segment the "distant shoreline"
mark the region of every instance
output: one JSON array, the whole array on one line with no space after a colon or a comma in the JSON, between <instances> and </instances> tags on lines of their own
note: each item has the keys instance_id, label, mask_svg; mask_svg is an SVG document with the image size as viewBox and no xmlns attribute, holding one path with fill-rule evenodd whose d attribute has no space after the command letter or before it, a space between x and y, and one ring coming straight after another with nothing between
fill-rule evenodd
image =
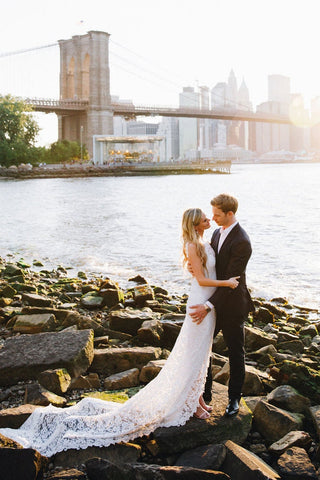
<instances>
[{"instance_id":1,"label":"distant shoreline","mask_svg":"<svg viewBox=\"0 0 320 480\"><path fill-rule=\"evenodd\" d=\"M231 168L237 165L253 165L282 164L291 165L320 163L320 160L314 161L299 161L279 160L250 161L224 162L213 164L207 164L159 165L125 165L112 167L108 166L88 165L69 165L65 166L49 165L45 167L36 167L29 169L24 166L12 168L8 168L0 167L0 178L9 179L37 179L62 178L110 177L147 176L182 175L190 175L209 174L228 175L232 173Z\"/></svg>"}]
</instances>

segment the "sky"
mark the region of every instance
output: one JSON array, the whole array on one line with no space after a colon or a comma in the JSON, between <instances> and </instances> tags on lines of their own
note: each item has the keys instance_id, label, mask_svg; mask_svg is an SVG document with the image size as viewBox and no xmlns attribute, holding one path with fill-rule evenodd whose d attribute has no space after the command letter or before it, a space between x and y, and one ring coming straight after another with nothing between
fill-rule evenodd
<instances>
[{"instance_id":1,"label":"sky","mask_svg":"<svg viewBox=\"0 0 320 480\"><path fill-rule=\"evenodd\" d=\"M320 94L320 69L318 59L319 14L320 0L163 0L156 2L149 0L57 0L50 2L39 0L11 0L2 4L0 22L0 54L46 45L94 30L107 31L110 35L110 70L111 94L132 100L138 104L177 105L179 94L183 86L207 85L211 88L218 82L227 81L230 70L234 70L239 86L243 77L248 87L253 106L267 100L267 78L269 74L281 74L291 77L291 93L303 93L308 109L310 99ZM34 97L59 98L59 48L56 46L19 55L0 58L0 93ZM43 145L55 140L57 136L55 115L38 114L41 131L39 142Z\"/></svg>"}]
</instances>

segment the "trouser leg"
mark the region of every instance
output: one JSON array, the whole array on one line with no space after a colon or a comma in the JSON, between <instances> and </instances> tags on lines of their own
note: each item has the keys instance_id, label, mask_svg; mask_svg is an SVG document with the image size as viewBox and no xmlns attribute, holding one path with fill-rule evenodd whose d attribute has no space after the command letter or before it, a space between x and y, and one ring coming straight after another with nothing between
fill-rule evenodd
<instances>
[{"instance_id":1,"label":"trouser leg","mask_svg":"<svg viewBox=\"0 0 320 480\"><path fill-rule=\"evenodd\" d=\"M212 398L212 380L213 382L212 373L212 357L210 356L209 366L208 368L206 381L204 390L203 397L206 402L211 402Z\"/></svg>"},{"instance_id":2,"label":"trouser leg","mask_svg":"<svg viewBox=\"0 0 320 480\"><path fill-rule=\"evenodd\" d=\"M230 319L222 328L224 339L228 348L229 361L230 367L230 376L228 390L229 398L235 398L240 399L245 375L245 361L244 338L244 321L239 322L239 318L234 321L230 322Z\"/></svg>"}]
</instances>

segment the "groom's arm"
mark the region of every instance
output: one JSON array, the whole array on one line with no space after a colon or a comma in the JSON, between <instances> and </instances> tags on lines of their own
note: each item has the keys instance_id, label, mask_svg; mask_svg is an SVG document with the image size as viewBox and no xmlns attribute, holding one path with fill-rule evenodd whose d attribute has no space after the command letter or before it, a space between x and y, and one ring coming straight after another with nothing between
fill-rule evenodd
<instances>
[{"instance_id":1,"label":"groom's arm","mask_svg":"<svg viewBox=\"0 0 320 480\"><path fill-rule=\"evenodd\" d=\"M252 252L251 243L245 240L240 242L233 246L230 259L224 276L226 280L231 277L243 275ZM228 300L233 291L229 288L219 287L217 289L208 301L213 305L216 309L223 308L223 306Z\"/></svg>"}]
</instances>

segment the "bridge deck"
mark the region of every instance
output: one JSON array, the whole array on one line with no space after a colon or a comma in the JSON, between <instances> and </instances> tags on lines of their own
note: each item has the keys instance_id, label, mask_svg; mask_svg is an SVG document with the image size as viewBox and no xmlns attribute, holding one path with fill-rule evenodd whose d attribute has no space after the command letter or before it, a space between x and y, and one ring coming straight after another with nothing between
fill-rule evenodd
<instances>
[{"instance_id":1,"label":"bridge deck","mask_svg":"<svg viewBox=\"0 0 320 480\"><path fill-rule=\"evenodd\" d=\"M161 106L143 106L130 104L112 103L109 108L115 116L123 116L129 118L139 116L160 116L169 117L214 119L248 121L285 124L291 124L292 122L289 116L263 112L256 112L241 110L233 110L229 108L221 109L204 109L188 107L181 108ZM41 99L32 99L28 98L24 101L33 106L34 110L47 113L55 113L59 115L72 115L87 111L90 103L86 100L63 100Z\"/></svg>"}]
</instances>

